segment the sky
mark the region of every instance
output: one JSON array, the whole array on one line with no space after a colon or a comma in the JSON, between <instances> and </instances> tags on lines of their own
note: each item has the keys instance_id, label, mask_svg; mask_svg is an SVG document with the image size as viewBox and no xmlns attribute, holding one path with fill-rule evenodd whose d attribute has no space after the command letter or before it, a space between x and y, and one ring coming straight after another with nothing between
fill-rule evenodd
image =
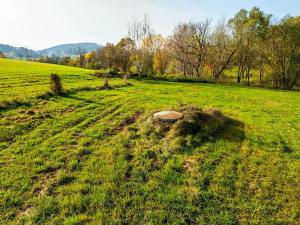
<instances>
[{"instance_id":1,"label":"sky","mask_svg":"<svg viewBox=\"0 0 300 225\"><path fill-rule=\"evenodd\" d=\"M265 12L273 15L278 19L288 14L296 16L300 14L300 0L0 0L0 43L7 44L19 47L27 47L35 50L47 48L59 44L85 42L94 42L100 44L105 44L109 42L115 43L127 34L128 26L134 19L141 20L145 14L149 16L152 26L156 33L160 33L164 35L170 35L178 23L192 21L196 22L202 19L211 18L215 21L225 18L231 18L240 8L250 9L255 5Z\"/></svg>"}]
</instances>

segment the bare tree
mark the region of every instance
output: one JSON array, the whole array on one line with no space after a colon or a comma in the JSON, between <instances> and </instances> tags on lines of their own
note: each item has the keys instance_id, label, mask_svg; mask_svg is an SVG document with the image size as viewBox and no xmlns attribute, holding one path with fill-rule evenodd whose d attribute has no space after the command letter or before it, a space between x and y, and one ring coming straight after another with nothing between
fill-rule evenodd
<instances>
[{"instance_id":1,"label":"bare tree","mask_svg":"<svg viewBox=\"0 0 300 225\"><path fill-rule=\"evenodd\" d=\"M135 59L135 65L139 73L147 73L149 72L149 68L152 70L152 65L150 68L149 65L149 59L152 59L153 55L149 46L147 43L147 41L151 40L154 35L154 32L152 28L151 29L151 24L149 18L145 15L143 20L139 21L135 20L132 24L129 25L128 30L128 37L132 40L134 41L135 45L134 51Z\"/></svg>"},{"instance_id":2,"label":"bare tree","mask_svg":"<svg viewBox=\"0 0 300 225\"><path fill-rule=\"evenodd\" d=\"M234 46L232 42L230 29L228 27L225 19L222 19L216 26L210 38L209 49L209 58L208 60L211 71L211 77L214 79L218 79L224 71L230 64L233 61L235 53L236 53L239 47L239 44L238 44Z\"/></svg>"},{"instance_id":3,"label":"bare tree","mask_svg":"<svg viewBox=\"0 0 300 225\"><path fill-rule=\"evenodd\" d=\"M189 25L191 30L191 41L187 40L186 44L189 48L189 52L193 57L194 59L192 64L194 69L196 72L198 77L201 77L203 74L203 69L206 59L208 51L209 35L210 29L211 19L207 19L205 20L195 24L191 24Z\"/></svg>"},{"instance_id":4,"label":"bare tree","mask_svg":"<svg viewBox=\"0 0 300 225\"><path fill-rule=\"evenodd\" d=\"M188 37L188 25L186 24L179 24L175 29L175 30L172 36L171 41L172 56L181 64L184 76L186 77L187 75L189 60L188 61L189 56L188 49L186 44L186 40Z\"/></svg>"},{"instance_id":5,"label":"bare tree","mask_svg":"<svg viewBox=\"0 0 300 225\"><path fill-rule=\"evenodd\" d=\"M78 47L73 49L73 53L76 57L79 65L82 69L85 65L85 55L87 52L87 50L86 49L81 47Z\"/></svg>"},{"instance_id":6,"label":"bare tree","mask_svg":"<svg viewBox=\"0 0 300 225\"><path fill-rule=\"evenodd\" d=\"M173 34L172 38L174 58L182 64L183 70L184 75L187 76L187 72L190 75L194 75L194 71L199 78L203 75L203 70L206 59L208 54L210 27L211 22L210 18L205 20L198 23L189 23L179 24L176 28Z\"/></svg>"},{"instance_id":7,"label":"bare tree","mask_svg":"<svg viewBox=\"0 0 300 225\"><path fill-rule=\"evenodd\" d=\"M146 38L153 35L154 33L152 27L151 29L151 24L148 16L146 15L144 15L144 19L142 21L134 20L128 27L128 37L130 37L135 43L137 49L141 49L143 47L143 43Z\"/></svg>"}]
</instances>

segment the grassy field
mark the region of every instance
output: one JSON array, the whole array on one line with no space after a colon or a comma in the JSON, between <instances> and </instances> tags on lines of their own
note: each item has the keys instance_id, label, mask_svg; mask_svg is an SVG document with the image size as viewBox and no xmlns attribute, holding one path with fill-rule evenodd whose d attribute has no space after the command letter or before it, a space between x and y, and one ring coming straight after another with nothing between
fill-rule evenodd
<instances>
[{"instance_id":1,"label":"grassy field","mask_svg":"<svg viewBox=\"0 0 300 225\"><path fill-rule=\"evenodd\" d=\"M17 60L0 59L0 103L3 102L12 101L27 102L29 98L33 98L42 94L49 90L49 73L58 73L62 79L64 86L67 90L88 87L92 88L100 85L104 82L95 77L90 75L95 73L95 71L73 67L69 67L58 65L54 65L41 63L29 62Z\"/></svg>"},{"instance_id":2,"label":"grassy field","mask_svg":"<svg viewBox=\"0 0 300 225\"><path fill-rule=\"evenodd\" d=\"M67 67L0 59L0 99L5 102L20 99L28 103L10 108L4 108L0 113L0 224L263 224L300 224L300 92L295 92L205 84L176 83L157 81L141 81L131 80L132 86L115 88L111 90L78 90L64 96L47 99L35 98L48 90L49 74L52 70L62 76L65 88L98 87L103 81L90 75L92 71ZM217 137L198 145L190 144L190 137L178 138L158 135L149 129L147 120L153 112L179 106L181 104L193 104L205 109L210 108L218 108L230 119ZM120 84L121 80L114 80L113 83Z\"/></svg>"}]
</instances>

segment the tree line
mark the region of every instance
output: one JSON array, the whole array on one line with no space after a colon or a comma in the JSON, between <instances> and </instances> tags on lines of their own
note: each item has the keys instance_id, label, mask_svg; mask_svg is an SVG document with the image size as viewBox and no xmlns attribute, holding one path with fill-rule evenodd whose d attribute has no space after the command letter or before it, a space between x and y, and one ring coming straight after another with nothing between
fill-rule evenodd
<instances>
[{"instance_id":1,"label":"tree line","mask_svg":"<svg viewBox=\"0 0 300 225\"><path fill-rule=\"evenodd\" d=\"M179 23L175 28L171 36L165 37L154 32L147 16L141 21L135 21L129 26L128 35L120 40L117 44L107 43L105 47L89 53L82 50L75 53L75 57L64 57L55 59L58 63L95 69L107 69L126 76L132 74L153 78L158 77L182 77L188 79L207 80L217 82L234 82L247 85L257 85L285 89L291 89L300 87L300 17L286 16L276 22L273 16L262 11L255 7L248 11L243 8L228 20L224 19L214 24L210 18L196 22Z\"/></svg>"}]
</instances>

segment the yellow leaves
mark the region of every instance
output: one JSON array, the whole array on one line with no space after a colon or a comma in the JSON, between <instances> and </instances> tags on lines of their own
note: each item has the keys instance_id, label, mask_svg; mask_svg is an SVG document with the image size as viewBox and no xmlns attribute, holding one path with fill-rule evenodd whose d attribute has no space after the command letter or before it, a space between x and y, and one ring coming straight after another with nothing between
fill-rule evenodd
<instances>
[{"instance_id":1,"label":"yellow leaves","mask_svg":"<svg viewBox=\"0 0 300 225\"><path fill-rule=\"evenodd\" d=\"M162 55L161 51L158 51L154 54L153 59L153 64L154 70L160 72L162 65Z\"/></svg>"}]
</instances>

